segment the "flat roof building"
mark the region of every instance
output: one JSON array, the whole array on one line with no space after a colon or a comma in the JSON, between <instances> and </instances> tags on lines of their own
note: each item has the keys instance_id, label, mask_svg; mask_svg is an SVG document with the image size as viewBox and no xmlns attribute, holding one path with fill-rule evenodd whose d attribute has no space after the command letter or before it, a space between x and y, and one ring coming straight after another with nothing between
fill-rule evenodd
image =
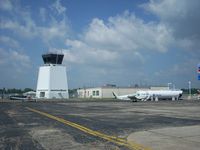
<instances>
[{"instance_id":1,"label":"flat roof building","mask_svg":"<svg viewBox=\"0 0 200 150\"><path fill-rule=\"evenodd\" d=\"M137 92L139 90L147 90L147 88L139 88L123 87L96 87L92 88L85 88L79 89L77 90L78 96L78 98L114 98L114 96L112 92L114 92L118 95L124 95Z\"/></svg>"},{"instance_id":2,"label":"flat roof building","mask_svg":"<svg viewBox=\"0 0 200 150\"><path fill-rule=\"evenodd\" d=\"M169 88L167 87L160 87L162 86L158 87L159 86L155 87L150 87L150 88L148 87L144 88L140 87L142 88L136 87L124 87L108 86L103 86L101 87L85 88L78 89L77 92L78 94L78 98L114 98L113 92L117 94L118 95L124 95L136 93L137 91L144 90L165 90Z\"/></svg>"}]
</instances>

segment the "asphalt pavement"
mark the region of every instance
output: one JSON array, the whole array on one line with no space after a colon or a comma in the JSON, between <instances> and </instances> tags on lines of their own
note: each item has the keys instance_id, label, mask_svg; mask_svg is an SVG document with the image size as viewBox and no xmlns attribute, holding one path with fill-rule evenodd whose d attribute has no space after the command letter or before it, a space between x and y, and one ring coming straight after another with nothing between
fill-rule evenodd
<instances>
[{"instance_id":1,"label":"asphalt pavement","mask_svg":"<svg viewBox=\"0 0 200 150\"><path fill-rule=\"evenodd\" d=\"M7 149L26 150L35 149L39 150L48 149L58 149L62 150L71 149L81 149L85 150L90 149L116 149L160 149L167 147L163 140L159 147L155 146L157 134L152 135L155 137L153 142L148 140L143 140L143 133L145 137L150 136L149 131L154 131L157 133L169 132L167 129L182 128L183 127L189 130L193 131L194 128L197 133L200 123L200 101L188 101L184 100L182 101L170 101L148 102L139 102L135 103L129 102L112 101L108 102L103 101L89 102L72 102L22 102L4 102L0 103L0 149ZM194 143L189 144L190 149L196 149L199 145L198 140L194 140ZM173 148L179 147L179 143L175 144L173 142ZM186 143L184 148L188 148ZM148 132L148 134L144 134L144 132ZM170 145L170 142L166 143Z\"/></svg>"}]
</instances>

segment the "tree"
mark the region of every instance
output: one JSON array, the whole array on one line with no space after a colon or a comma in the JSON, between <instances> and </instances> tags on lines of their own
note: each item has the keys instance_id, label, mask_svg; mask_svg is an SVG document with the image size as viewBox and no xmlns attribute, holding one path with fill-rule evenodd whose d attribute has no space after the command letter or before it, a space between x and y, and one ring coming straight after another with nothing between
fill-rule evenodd
<instances>
[{"instance_id":1,"label":"tree","mask_svg":"<svg viewBox=\"0 0 200 150\"><path fill-rule=\"evenodd\" d=\"M25 92L34 91L34 90L30 88L26 88L22 91L25 93Z\"/></svg>"}]
</instances>

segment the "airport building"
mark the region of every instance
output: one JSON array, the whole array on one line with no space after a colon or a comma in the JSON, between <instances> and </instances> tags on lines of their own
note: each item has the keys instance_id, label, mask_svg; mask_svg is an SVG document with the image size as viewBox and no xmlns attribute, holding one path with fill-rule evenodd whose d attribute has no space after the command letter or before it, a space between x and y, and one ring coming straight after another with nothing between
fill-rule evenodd
<instances>
[{"instance_id":1,"label":"airport building","mask_svg":"<svg viewBox=\"0 0 200 150\"><path fill-rule=\"evenodd\" d=\"M118 95L124 95L132 93L134 93L139 90L144 90L144 88L137 88L121 87L112 87L102 86L102 87L86 88L79 89L77 90L78 96L78 98L114 98L113 92L114 92Z\"/></svg>"},{"instance_id":2,"label":"airport building","mask_svg":"<svg viewBox=\"0 0 200 150\"><path fill-rule=\"evenodd\" d=\"M162 86L157 87L153 87L147 88L149 87L144 88L128 87L124 87L108 86L101 86L103 87L86 88L82 88L77 90L78 96L78 98L114 98L113 92L117 94L118 95L125 95L135 93L140 90L165 90L169 88L167 87L160 87Z\"/></svg>"},{"instance_id":3,"label":"airport building","mask_svg":"<svg viewBox=\"0 0 200 150\"><path fill-rule=\"evenodd\" d=\"M66 66L62 65L63 57L65 56L62 54L49 53L42 55L42 56L44 63L44 65L39 68L39 71L37 84L36 97L42 99L65 99L69 98L68 91L68 87L66 70Z\"/></svg>"}]
</instances>

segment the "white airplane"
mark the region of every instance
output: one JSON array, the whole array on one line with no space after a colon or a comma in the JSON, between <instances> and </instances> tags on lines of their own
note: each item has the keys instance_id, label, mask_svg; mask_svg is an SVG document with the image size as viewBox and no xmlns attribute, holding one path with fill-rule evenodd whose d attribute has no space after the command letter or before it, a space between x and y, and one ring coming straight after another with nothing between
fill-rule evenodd
<instances>
[{"instance_id":1,"label":"white airplane","mask_svg":"<svg viewBox=\"0 0 200 150\"><path fill-rule=\"evenodd\" d=\"M136 92L136 97L138 100L145 101L150 100L154 101L152 100L158 101L160 99L164 99L179 100L182 95L183 91L181 90L151 90L147 91L140 91Z\"/></svg>"},{"instance_id":2,"label":"white airplane","mask_svg":"<svg viewBox=\"0 0 200 150\"><path fill-rule=\"evenodd\" d=\"M137 91L136 93L127 95L122 95L120 96L116 95L113 91L113 96L114 94L115 98L122 100L130 100L135 101L139 100L142 101L146 101L148 100L155 101L153 100L158 101L160 99L164 99L179 100L182 95L183 91L181 90L148 90L146 91Z\"/></svg>"}]
</instances>

